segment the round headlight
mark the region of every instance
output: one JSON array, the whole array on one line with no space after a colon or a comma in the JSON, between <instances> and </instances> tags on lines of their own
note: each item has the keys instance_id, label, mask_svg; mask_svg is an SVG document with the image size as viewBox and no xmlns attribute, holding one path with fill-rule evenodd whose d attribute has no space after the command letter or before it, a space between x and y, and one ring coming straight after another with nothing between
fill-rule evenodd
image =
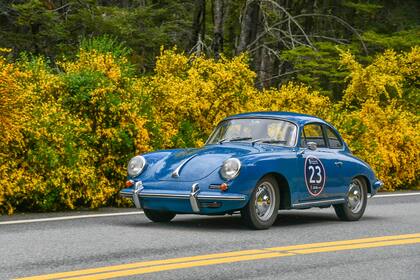
<instances>
[{"instance_id":1,"label":"round headlight","mask_svg":"<svg viewBox=\"0 0 420 280\"><path fill-rule=\"evenodd\" d=\"M239 173L240 167L241 169L241 164L239 160L236 158L229 158L231 159L227 159L223 164L220 171L221 176L225 179L230 180L236 177Z\"/></svg>"},{"instance_id":2,"label":"round headlight","mask_svg":"<svg viewBox=\"0 0 420 280\"><path fill-rule=\"evenodd\" d=\"M146 164L146 161L144 157L142 156L135 156L129 161L127 169L128 173L129 176L134 177L139 175L143 170Z\"/></svg>"}]
</instances>

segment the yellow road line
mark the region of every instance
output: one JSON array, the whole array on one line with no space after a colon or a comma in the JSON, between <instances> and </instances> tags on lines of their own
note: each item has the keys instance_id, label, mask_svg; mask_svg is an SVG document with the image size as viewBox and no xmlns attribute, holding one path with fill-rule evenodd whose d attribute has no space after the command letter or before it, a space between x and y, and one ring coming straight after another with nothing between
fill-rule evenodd
<instances>
[{"instance_id":1,"label":"yellow road line","mask_svg":"<svg viewBox=\"0 0 420 280\"><path fill-rule=\"evenodd\" d=\"M83 280L108 279L118 277L124 277L155 272L178 269L187 268L220 264L237 262L244 261L256 260L289 256L295 255L291 253L270 252L272 253L252 255L248 255L235 257L231 257L218 259L212 259L200 261L192 262L180 263L165 265L148 267L129 270L118 271L106 273L90 275L86 276L71 278L66 279L76 280L74 279Z\"/></svg>"},{"instance_id":2,"label":"yellow road line","mask_svg":"<svg viewBox=\"0 0 420 280\"><path fill-rule=\"evenodd\" d=\"M241 251L237 251L231 252L202 255L169 259L139 262L127 264L110 266L88 269L73 271L58 273L43 275L21 278L15 280L39 280L60 279L66 277L78 276L82 275L105 272L137 268L141 267L175 263L201 260L217 258L222 258L241 255L253 255L258 254L267 253L267 251L261 250L245 250Z\"/></svg>"},{"instance_id":3,"label":"yellow road line","mask_svg":"<svg viewBox=\"0 0 420 280\"><path fill-rule=\"evenodd\" d=\"M302 249L289 251L289 252L297 254L308 254L326 252L330 252L346 250L361 249L391 246L402 245L420 243L420 238L412 238L410 239L406 239L386 241L377 242L369 243L354 244L346 245L333 246L329 247L324 247L309 249Z\"/></svg>"},{"instance_id":4,"label":"yellow road line","mask_svg":"<svg viewBox=\"0 0 420 280\"><path fill-rule=\"evenodd\" d=\"M414 238L420 238L420 233L416 233L414 234L408 234L400 235L386 236L366 238L359 239L345 240L336 241L328 242L323 242L306 244L287 246L267 248L263 250L276 251L286 251L298 249L314 248L321 247L326 247L340 245L354 244L375 242L380 241L394 240Z\"/></svg>"},{"instance_id":5,"label":"yellow road line","mask_svg":"<svg viewBox=\"0 0 420 280\"><path fill-rule=\"evenodd\" d=\"M420 243L420 238L414 238L412 239L407 239L358 244L336 246L319 248L309 249L302 249L283 253L277 252L254 255L250 255L217 259L213 259L194 262L178 263L173 264L156 266L120 271L91 275L65 279L68 280L91 280L108 279L118 277L124 277L149 273L171 270L195 267L229 263L245 261L266 259L290 256L296 255L296 253L301 254L307 254L325 252L331 252L343 250L348 250L389 246L403 245L408 244Z\"/></svg>"},{"instance_id":6,"label":"yellow road line","mask_svg":"<svg viewBox=\"0 0 420 280\"><path fill-rule=\"evenodd\" d=\"M368 248L397 245L420 243L420 233L412 234L389 236L337 241L305 244L270 248L255 250L247 250L187 257L177 258L162 260L146 261L127 264L88 269L58 273L21 278L20 280L59 279L73 277L67 279L104 279L168 270L191 267L234 262L289 256L297 254L305 254L346 250Z\"/></svg>"}]
</instances>

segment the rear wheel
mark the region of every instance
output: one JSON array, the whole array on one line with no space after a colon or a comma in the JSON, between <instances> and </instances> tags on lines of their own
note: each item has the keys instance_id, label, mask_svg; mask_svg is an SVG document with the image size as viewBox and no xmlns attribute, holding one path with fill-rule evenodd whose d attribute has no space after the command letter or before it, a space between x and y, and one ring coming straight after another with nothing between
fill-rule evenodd
<instances>
[{"instance_id":1,"label":"rear wheel","mask_svg":"<svg viewBox=\"0 0 420 280\"><path fill-rule=\"evenodd\" d=\"M154 210L146 209L143 210L147 218L154 222L158 222L162 223L169 222L176 216L176 214L171 212Z\"/></svg>"},{"instance_id":2,"label":"rear wheel","mask_svg":"<svg viewBox=\"0 0 420 280\"><path fill-rule=\"evenodd\" d=\"M335 212L340 219L344 221L354 221L358 220L363 216L367 203L367 188L366 184L364 180L360 178L353 178L350 184L348 194L347 192L346 202L342 204L334 205Z\"/></svg>"},{"instance_id":3,"label":"rear wheel","mask_svg":"<svg viewBox=\"0 0 420 280\"><path fill-rule=\"evenodd\" d=\"M251 195L251 197L247 205L241 210L241 214L243 222L248 226L254 229L266 229L270 227L275 221L278 213L280 201L280 197L279 192L277 181L271 176L266 176L259 181L256 186Z\"/></svg>"}]
</instances>

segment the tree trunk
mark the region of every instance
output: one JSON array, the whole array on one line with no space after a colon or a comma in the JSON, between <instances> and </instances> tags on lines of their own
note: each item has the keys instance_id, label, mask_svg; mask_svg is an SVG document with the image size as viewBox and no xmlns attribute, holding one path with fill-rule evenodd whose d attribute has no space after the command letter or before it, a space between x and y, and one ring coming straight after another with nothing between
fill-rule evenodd
<instances>
[{"instance_id":1,"label":"tree trunk","mask_svg":"<svg viewBox=\"0 0 420 280\"><path fill-rule=\"evenodd\" d=\"M213 50L215 58L218 59L223 51L223 38L224 16L224 0L214 0L213 5L213 13L214 29Z\"/></svg>"},{"instance_id":2,"label":"tree trunk","mask_svg":"<svg viewBox=\"0 0 420 280\"><path fill-rule=\"evenodd\" d=\"M203 41L204 40L205 32L205 13L206 1L204 0L195 0L195 6L193 19L192 28L192 34L190 42L190 47L193 48L197 43L200 37Z\"/></svg>"},{"instance_id":3,"label":"tree trunk","mask_svg":"<svg viewBox=\"0 0 420 280\"><path fill-rule=\"evenodd\" d=\"M245 51L249 43L251 43L256 37L257 29L258 25L259 5L259 0L247 0L242 19L241 24L241 29L238 46L237 45L236 53L238 54Z\"/></svg>"}]
</instances>

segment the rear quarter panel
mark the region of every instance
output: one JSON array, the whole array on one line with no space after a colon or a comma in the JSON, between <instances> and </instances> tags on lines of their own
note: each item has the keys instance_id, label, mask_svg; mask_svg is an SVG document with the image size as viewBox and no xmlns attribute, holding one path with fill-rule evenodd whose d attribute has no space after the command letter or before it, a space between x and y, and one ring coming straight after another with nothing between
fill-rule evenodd
<instances>
[{"instance_id":1,"label":"rear quarter panel","mask_svg":"<svg viewBox=\"0 0 420 280\"><path fill-rule=\"evenodd\" d=\"M345 188L344 192L347 192L348 187L350 183L353 178L361 176L367 179L368 189L368 193L373 191L372 185L377 179L373 171L369 165L365 162L348 152L343 152L343 158L345 161L343 165L343 174L344 178Z\"/></svg>"}]
</instances>

